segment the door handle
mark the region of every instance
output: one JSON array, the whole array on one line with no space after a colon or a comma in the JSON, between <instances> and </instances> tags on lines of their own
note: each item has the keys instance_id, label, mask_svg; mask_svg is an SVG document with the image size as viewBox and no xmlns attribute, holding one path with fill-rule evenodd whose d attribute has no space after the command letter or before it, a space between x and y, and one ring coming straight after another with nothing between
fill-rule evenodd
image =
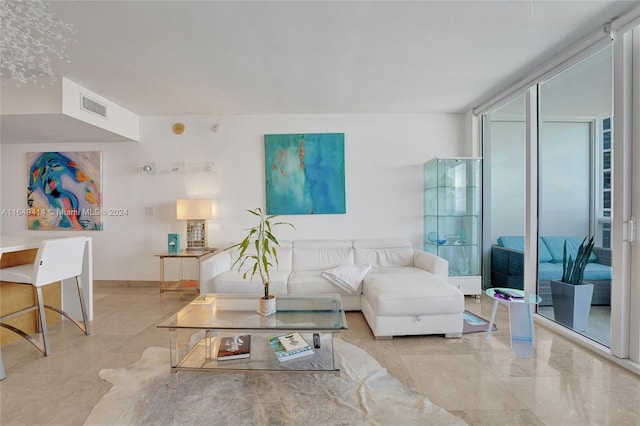
<instances>
[{"instance_id":1,"label":"door handle","mask_svg":"<svg viewBox=\"0 0 640 426\"><path fill-rule=\"evenodd\" d=\"M635 245L636 239L635 235L636 235L637 226L634 215L629 219L628 224L628 240L631 245Z\"/></svg>"}]
</instances>

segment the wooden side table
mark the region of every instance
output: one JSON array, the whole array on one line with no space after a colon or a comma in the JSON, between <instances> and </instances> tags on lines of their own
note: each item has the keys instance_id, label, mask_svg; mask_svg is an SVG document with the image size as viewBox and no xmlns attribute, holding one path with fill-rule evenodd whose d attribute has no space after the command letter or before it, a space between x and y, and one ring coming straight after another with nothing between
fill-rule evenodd
<instances>
[{"instance_id":1,"label":"wooden side table","mask_svg":"<svg viewBox=\"0 0 640 426\"><path fill-rule=\"evenodd\" d=\"M167 253L157 254L155 256L160 258L160 293L168 291L176 291L187 292L191 291L198 295L200 291L199 263L202 258L213 253L218 249L214 248L207 248L209 249L197 250L182 250L178 253L171 254ZM195 259L198 261L198 265L196 275L196 279L180 279L177 281L165 281L165 259L178 259L182 260L188 258Z\"/></svg>"}]
</instances>

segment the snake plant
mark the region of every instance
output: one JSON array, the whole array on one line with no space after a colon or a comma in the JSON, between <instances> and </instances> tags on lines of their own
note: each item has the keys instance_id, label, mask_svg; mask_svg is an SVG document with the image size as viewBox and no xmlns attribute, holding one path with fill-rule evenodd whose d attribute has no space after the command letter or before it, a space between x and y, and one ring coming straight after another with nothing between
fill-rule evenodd
<instances>
[{"instance_id":1,"label":"snake plant","mask_svg":"<svg viewBox=\"0 0 640 426\"><path fill-rule=\"evenodd\" d=\"M578 248L575 261L570 254L567 261L567 241L564 242L563 257L563 271L562 282L577 285L583 284L583 280L585 269L593 250L594 244L594 239L592 236L588 241L586 236Z\"/></svg>"}]
</instances>

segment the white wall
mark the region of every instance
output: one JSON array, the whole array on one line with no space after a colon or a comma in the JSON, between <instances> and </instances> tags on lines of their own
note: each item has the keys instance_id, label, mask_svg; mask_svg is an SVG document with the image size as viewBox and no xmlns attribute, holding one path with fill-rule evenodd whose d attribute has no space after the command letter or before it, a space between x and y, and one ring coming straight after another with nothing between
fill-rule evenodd
<instances>
[{"instance_id":1,"label":"white wall","mask_svg":"<svg viewBox=\"0 0 640 426\"><path fill-rule=\"evenodd\" d=\"M239 239L243 229L252 224L252 219L242 210L265 206L263 135L277 133L307 133L340 132L345 134L346 191L347 213L342 215L283 216L283 219L294 223L299 231L283 231L280 239L398 237L410 239L417 248L422 246L422 163L434 157L470 156L464 147L464 115L433 114L335 115L286 115L142 117L140 123L141 141L129 143L8 144L0 144L2 185L0 206L5 209L25 208L27 180L26 151L103 151L103 196L105 209L127 209L128 216L104 217L104 231L86 232L94 238L94 277L100 280L158 280L158 260L153 254L166 251L168 233L180 232L185 241L185 222L175 219L175 200L179 198L211 197L216 203L217 217L209 222L210 244L221 248ZM138 164L146 160L153 161L162 168L175 161L190 163L215 162L214 173L199 173L142 175L136 171ZM63 236L72 232L27 231L25 217L1 216L0 235L24 235ZM185 123L186 131L180 136L173 134L172 126L177 121ZM223 131L215 134L210 128L215 124L222 125ZM145 207L154 207L155 216L145 215Z\"/></svg>"}]
</instances>

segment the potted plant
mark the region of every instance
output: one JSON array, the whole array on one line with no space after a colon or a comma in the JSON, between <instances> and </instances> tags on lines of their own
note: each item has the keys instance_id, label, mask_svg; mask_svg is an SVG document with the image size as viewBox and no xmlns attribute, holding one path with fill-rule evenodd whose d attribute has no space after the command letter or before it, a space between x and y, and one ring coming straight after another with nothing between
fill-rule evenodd
<instances>
[{"instance_id":1,"label":"potted plant","mask_svg":"<svg viewBox=\"0 0 640 426\"><path fill-rule=\"evenodd\" d=\"M594 241L593 237L588 239L585 237L578 249L575 260L570 254L567 260L567 244L565 239L563 254L563 275L561 280L552 280L550 283L552 294L554 313L554 317L556 321L569 327L577 331L586 331L594 287L592 283L584 283L584 273L592 253L594 245Z\"/></svg>"},{"instance_id":2,"label":"potted plant","mask_svg":"<svg viewBox=\"0 0 640 426\"><path fill-rule=\"evenodd\" d=\"M246 211L258 218L258 222L256 226L246 229L248 233L242 241L227 248L227 250L236 248L239 249L238 257L234 262L231 269L236 268L241 272L244 271L243 278L249 276L251 281L255 275L259 275L264 288L264 296L260 300L260 308L259 312L264 315L268 315L275 312L275 296L271 294L269 290L270 282L270 268L278 266L278 260L277 249L280 245L274 233L274 228L284 225L289 226L295 230L295 226L287 222L271 222L278 215L265 215L260 207L255 209Z\"/></svg>"}]
</instances>

